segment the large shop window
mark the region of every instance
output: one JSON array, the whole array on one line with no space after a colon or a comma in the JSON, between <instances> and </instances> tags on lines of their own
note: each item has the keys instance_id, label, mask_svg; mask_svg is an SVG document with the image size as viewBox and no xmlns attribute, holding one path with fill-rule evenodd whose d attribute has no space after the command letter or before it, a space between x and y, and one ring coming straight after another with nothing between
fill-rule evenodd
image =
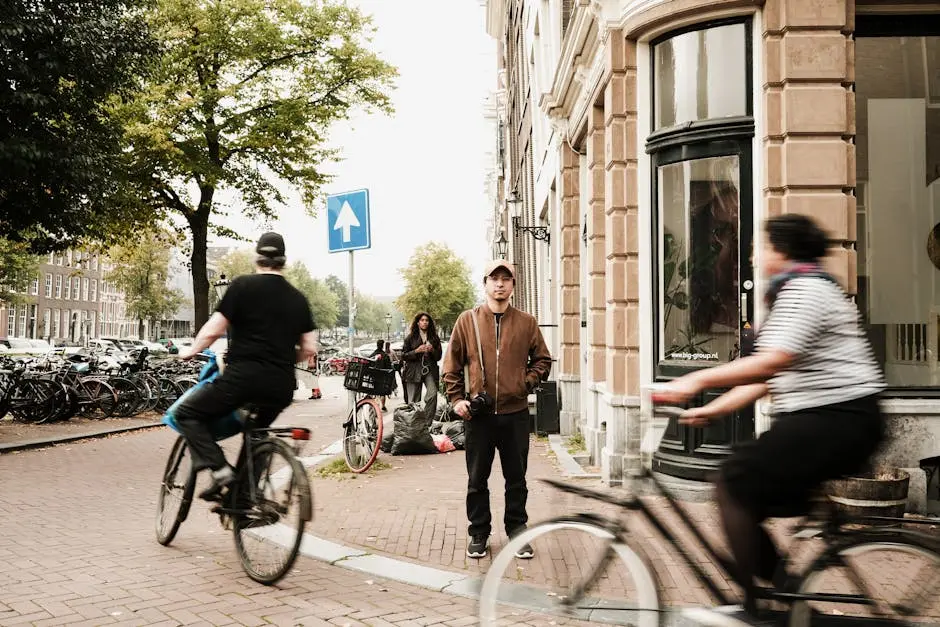
<instances>
[{"instance_id":1,"label":"large shop window","mask_svg":"<svg viewBox=\"0 0 940 627\"><path fill-rule=\"evenodd\" d=\"M687 368L730 361L746 350L743 338L752 325L753 279L750 261L752 195L751 152L754 130L751 99L750 24L745 20L707 25L654 42L651 56L653 83L653 132L646 141L653 173L655 278L657 294L655 312L657 376L672 376Z\"/></svg>"},{"instance_id":2,"label":"large shop window","mask_svg":"<svg viewBox=\"0 0 940 627\"><path fill-rule=\"evenodd\" d=\"M940 387L940 171L940 22L936 16L859 17L856 36L856 138L858 303L877 357L883 366L888 384L901 393Z\"/></svg>"}]
</instances>

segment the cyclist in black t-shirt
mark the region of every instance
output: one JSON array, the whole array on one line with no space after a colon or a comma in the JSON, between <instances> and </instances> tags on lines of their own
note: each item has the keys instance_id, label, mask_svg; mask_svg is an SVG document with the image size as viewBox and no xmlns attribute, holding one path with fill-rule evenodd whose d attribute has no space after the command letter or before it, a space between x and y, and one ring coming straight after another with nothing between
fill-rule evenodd
<instances>
[{"instance_id":1,"label":"cyclist in black t-shirt","mask_svg":"<svg viewBox=\"0 0 940 627\"><path fill-rule=\"evenodd\" d=\"M294 364L305 360L316 352L316 339L310 307L304 295L289 284L282 274L286 261L284 241L280 234L270 232L262 235L257 244L256 274L238 277L232 282L214 313L200 330L192 345L178 354L181 359L190 359L228 332L229 342L225 366L219 377L195 390L177 409L176 420L190 447L194 470L211 469L213 483L198 496L207 500L215 499L236 477L210 432L210 423L248 404L258 408L258 426L268 426L292 400L295 387Z\"/></svg>"}]
</instances>

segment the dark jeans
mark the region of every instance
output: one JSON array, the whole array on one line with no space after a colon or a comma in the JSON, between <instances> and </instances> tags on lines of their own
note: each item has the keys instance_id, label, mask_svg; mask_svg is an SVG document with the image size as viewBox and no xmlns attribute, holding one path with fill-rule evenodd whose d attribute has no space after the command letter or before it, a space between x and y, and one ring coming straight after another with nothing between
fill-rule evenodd
<instances>
[{"instance_id":1,"label":"dark jeans","mask_svg":"<svg viewBox=\"0 0 940 627\"><path fill-rule=\"evenodd\" d=\"M529 414L527 409L513 414L477 416L466 422L465 449L469 481L466 501L469 536L490 535L492 528L488 481L496 452L499 452L500 462L505 481L505 503L504 526L509 536L525 527L528 519L526 511L527 494L526 475L529 446Z\"/></svg>"},{"instance_id":2,"label":"dark jeans","mask_svg":"<svg viewBox=\"0 0 940 627\"><path fill-rule=\"evenodd\" d=\"M229 366L216 380L202 386L187 397L177 409L176 420L190 448L194 470L198 471L207 468L214 470L221 469L227 464L224 454L212 435L208 426L214 421L240 408L251 405L259 412L254 424L259 427L268 427L292 400L292 391L284 392L285 385L271 385L270 377L264 377L254 369Z\"/></svg>"}]
</instances>

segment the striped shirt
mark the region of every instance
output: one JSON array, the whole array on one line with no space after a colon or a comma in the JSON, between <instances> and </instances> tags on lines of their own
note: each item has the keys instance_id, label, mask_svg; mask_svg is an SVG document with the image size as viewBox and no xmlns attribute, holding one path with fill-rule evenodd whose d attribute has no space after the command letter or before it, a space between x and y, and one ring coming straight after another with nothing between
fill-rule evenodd
<instances>
[{"instance_id":1,"label":"striped shirt","mask_svg":"<svg viewBox=\"0 0 940 627\"><path fill-rule=\"evenodd\" d=\"M785 413L843 402L875 394L886 388L883 375L860 323L857 308L834 282L818 277L795 277L788 281L778 295L757 338L757 350L779 349L794 355L795 359L788 369L777 374L768 381L773 413Z\"/></svg>"}]
</instances>

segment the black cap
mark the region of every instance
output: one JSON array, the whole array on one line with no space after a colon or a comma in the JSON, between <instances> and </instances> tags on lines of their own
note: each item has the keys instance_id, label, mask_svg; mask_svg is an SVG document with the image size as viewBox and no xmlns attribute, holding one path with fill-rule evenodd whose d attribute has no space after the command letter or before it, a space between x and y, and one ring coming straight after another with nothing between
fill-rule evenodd
<instances>
[{"instance_id":1,"label":"black cap","mask_svg":"<svg viewBox=\"0 0 940 627\"><path fill-rule=\"evenodd\" d=\"M258 240L256 248L256 252L261 255L268 257L281 257L285 256L285 244L283 238L280 234L273 232L265 232Z\"/></svg>"}]
</instances>

